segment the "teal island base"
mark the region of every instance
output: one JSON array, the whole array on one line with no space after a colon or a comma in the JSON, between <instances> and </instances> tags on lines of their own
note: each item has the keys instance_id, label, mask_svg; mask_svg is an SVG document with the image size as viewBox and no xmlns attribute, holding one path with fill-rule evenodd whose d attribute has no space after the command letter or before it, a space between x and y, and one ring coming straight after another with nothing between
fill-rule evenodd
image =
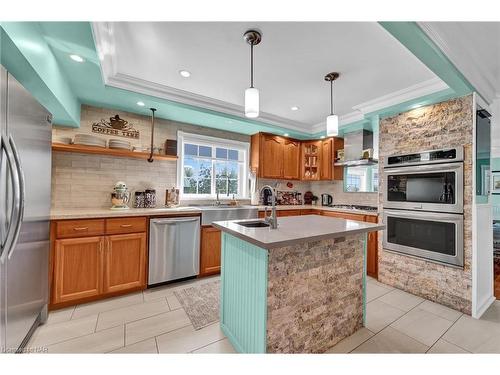
<instances>
[{"instance_id":1,"label":"teal island base","mask_svg":"<svg viewBox=\"0 0 500 375\"><path fill-rule=\"evenodd\" d=\"M365 306L365 267L366 233L352 234L342 237L306 242L270 249L264 249L223 231L221 285L221 328L237 351L244 353L323 353L361 328L364 324Z\"/></svg>"}]
</instances>

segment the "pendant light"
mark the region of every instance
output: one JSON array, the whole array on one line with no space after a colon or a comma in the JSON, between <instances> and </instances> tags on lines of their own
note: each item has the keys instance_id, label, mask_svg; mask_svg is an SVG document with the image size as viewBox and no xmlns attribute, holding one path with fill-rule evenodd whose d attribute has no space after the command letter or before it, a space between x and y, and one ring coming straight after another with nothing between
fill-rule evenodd
<instances>
[{"instance_id":1,"label":"pendant light","mask_svg":"<svg viewBox=\"0 0 500 375\"><path fill-rule=\"evenodd\" d=\"M251 82L250 87L245 90L245 116L249 118L255 118L259 116L259 90L253 87L253 47L261 42L262 37L260 32L253 30L248 30L243 37L246 42L250 45L250 70Z\"/></svg>"},{"instance_id":2,"label":"pendant light","mask_svg":"<svg viewBox=\"0 0 500 375\"><path fill-rule=\"evenodd\" d=\"M339 120L338 116L334 113L334 109L333 86L333 82L339 77L339 73L335 72L331 72L324 77L325 81L330 82L331 88L331 114L327 117L326 126L326 130L327 136L337 136L339 128Z\"/></svg>"}]
</instances>

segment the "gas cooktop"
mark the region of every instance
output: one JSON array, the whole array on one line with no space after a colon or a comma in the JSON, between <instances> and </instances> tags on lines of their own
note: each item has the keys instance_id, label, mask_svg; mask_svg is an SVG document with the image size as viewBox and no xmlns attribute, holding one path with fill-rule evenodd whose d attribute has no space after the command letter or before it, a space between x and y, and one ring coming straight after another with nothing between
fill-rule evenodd
<instances>
[{"instance_id":1,"label":"gas cooktop","mask_svg":"<svg viewBox=\"0 0 500 375\"><path fill-rule=\"evenodd\" d=\"M372 211L377 211L378 209L377 207L371 206L357 205L337 204L333 204L335 205L331 205L328 207L334 208L352 210Z\"/></svg>"}]
</instances>

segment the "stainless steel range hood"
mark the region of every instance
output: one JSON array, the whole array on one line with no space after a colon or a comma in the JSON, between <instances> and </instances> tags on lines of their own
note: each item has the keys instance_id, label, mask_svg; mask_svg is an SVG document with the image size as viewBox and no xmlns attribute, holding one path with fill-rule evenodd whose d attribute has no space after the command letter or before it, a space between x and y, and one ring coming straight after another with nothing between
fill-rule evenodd
<instances>
[{"instance_id":1,"label":"stainless steel range hood","mask_svg":"<svg viewBox=\"0 0 500 375\"><path fill-rule=\"evenodd\" d=\"M372 157L367 157L363 158L363 151L371 149L373 154L373 132L366 130L362 130L354 132L346 133L344 136L344 161L335 163L335 166L364 166L376 164L379 162Z\"/></svg>"}]
</instances>

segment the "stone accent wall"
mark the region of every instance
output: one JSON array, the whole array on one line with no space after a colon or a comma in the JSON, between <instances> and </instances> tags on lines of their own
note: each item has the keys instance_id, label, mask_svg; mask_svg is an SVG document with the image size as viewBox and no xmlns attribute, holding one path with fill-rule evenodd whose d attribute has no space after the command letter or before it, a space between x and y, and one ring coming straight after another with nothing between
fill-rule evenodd
<instances>
[{"instance_id":1,"label":"stone accent wall","mask_svg":"<svg viewBox=\"0 0 500 375\"><path fill-rule=\"evenodd\" d=\"M145 160L124 158L96 155L59 152L54 152L52 159L52 209L81 209L108 208L110 204L110 194L116 181L125 181L131 192L152 188L157 190L157 201L159 205L163 204L165 199L165 190L177 185L177 161L156 161L149 163ZM59 137L72 137L79 133L92 134L108 140L114 138L127 139L135 146L149 147L151 123L150 117L109 109L99 108L82 105L80 128L73 128L53 126L53 141ZM196 134L200 134L246 142L250 142L250 136L166 120L157 118L155 124L155 147L164 147L165 139L176 139L178 130ZM116 114L128 121L140 132L140 139L134 140L113 136L99 135L91 132L92 123L107 119Z\"/></svg>"},{"instance_id":2,"label":"stone accent wall","mask_svg":"<svg viewBox=\"0 0 500 375\"><path fill-rule=\"evenodd\" d=\"M382 244L382 235L379 240L379 281L461 311L470 315L472 302L472 273L471 269L472 247L472 170L473 110L472 95L417 109L381 120L380 124L379 153L380 168L379 197L379 219L383 220L383 193L385 184L383 172L384 156L428 150L460 146L464 146L465 155L464 168L464 268L460 269L384 250Z\"/></svg>"},{"instance_id":3,"label":"stone accent wall","mask_svg":"<svg viewBox=\"0 0 500 375\"><path fill-rule=\"evenodd\" d=\"M319 353L324 352L362 327L363 319L363 264L364 234L332 239L269 250L268 264L267 353Z\"/></svg>"}]
</instances>

